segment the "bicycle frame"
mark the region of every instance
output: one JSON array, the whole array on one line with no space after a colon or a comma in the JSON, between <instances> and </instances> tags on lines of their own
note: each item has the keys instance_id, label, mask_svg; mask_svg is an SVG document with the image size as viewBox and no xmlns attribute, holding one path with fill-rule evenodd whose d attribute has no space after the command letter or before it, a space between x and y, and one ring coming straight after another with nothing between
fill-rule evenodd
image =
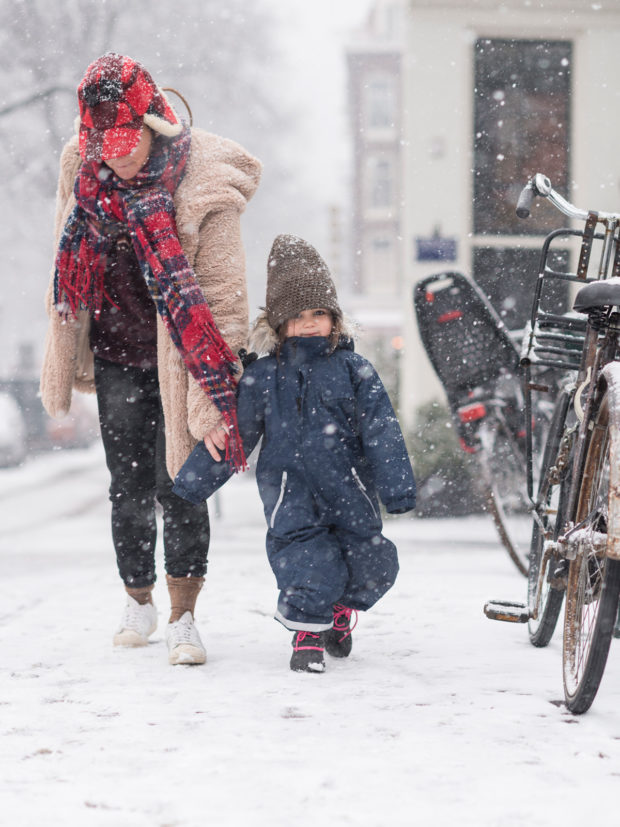
<instances>
[{"instance_id":1,"label":"bicycle frame","mask_svg":"<svg viewBox=\"0 0 620 827\"><path fill-rule=\"evenodd\" d=\"M577 411L580 421L575 452L574 469L570 490L567 512L570 516L575 513L582 469L585 456L588 435L587 431L600 375L603 368L607 365L612 363L618 349L618 330L614 328L609 329L605 334L601 343L599 333L588 323L584 345L583 357L577 380L578 390L586 384L587 388L586 403L581 413ZM570 528L564 537L560 538L560 542L567 543L570 533ZM570 559L570 551L566 556Z\"/></svg>"},{"instance_id":2,"label":"bicycle frame","mask_svg":"<svg viewBox=\"0 0 620 827\"><path fill-rule=\"evenodd\" d=\"M530 623L530 640L534 646L543 647L551 641L563 601L565 605L562 652L564 692L567 709L579 715L591 707L602 679L614 628L617 624L620 589L620 214L589 212L577 209L553 190L548 178L538 174L526 185L519 199L517 214L526 218L535 195L546 197L565 215L586 222L582 230L561 229L549 234L544 241L529 328L520 358L524 373L528 490L534 521L530 555L527 604L492 601L484 607L488 618ZM550 389L537 380L539 368L558 372L565 383L558 397L542 459L542 478L535 498L533 492L532 393ZM542 301L545 285L555 278L581 285L573 307L583 316L546 311ZM580 238L579 260L574 272L560 273L552 267L551 248L555 239ZM614 276L613 284L603 284Z\"/></svg>"},{"instance_id":3,"label":"bicycle frame","mask_svg":"<svg viewBox=\"0 0 620 827\"><path fill-rule=\"evenodd\" d=\"M609 430L612 436L610 451L610 484L614 490L620 491L620 362L610 362L604 367L602 372L611 396L612 404L610 408L610 419L613 427ZM609 534L606 552L608 557L612 559L620 560L620 535ZM620 525L620 498L613 497L610 504L610 525Z\"/></svg>"},{"instance_id":4,"label":"bicycle frame","mask_svg":"<svg viewBox=\"0 0 620 827\"><path fill-rule=\"evenodd\" d=\"M600 367L605 364L599 344L599 333L582 317L556 314L540 310L544 287L552 280L583 284L608 278L613 265L613 275L620 274L619 214L586 212L577 208L553 190L548 178L538 173L529 183L522 194L517 211L523 217L529 216L529 205L534 195L543 195L567 216L587 221L584 230L563 228L550 232L543 244L531 315L524 338L521 360L523 370L524 390L528 495L533 506L534 519L543 527L538 512L539 502L535 501L533 487L533 466L534 460L532 418L532 391L548 391L548 386L533 381L533 372L541 367L560 371L565 375L574 375L576 393L588 388L584 421L588 418L593 390L596 386ZM550 264L553 242L560 238L581 237L578 268L575 272L558 272ZM592 249L595 242L600 243L600 255L595 275L589 275ZM578 457L582 458L584 437L580 434ZM572 513L575 495L573 491L568 513ZM603 232L594 232L598 224L603 224Z\"/></svg>"}]
</instances>

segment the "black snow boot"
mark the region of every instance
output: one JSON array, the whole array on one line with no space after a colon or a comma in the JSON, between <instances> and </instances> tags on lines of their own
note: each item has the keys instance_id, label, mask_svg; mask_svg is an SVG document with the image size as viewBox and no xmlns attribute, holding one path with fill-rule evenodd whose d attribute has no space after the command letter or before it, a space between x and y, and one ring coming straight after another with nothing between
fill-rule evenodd
<instances>
[{"instance_id":1,"label":"black snow boot","mask_svg":"<svg viewBox=\"0 0 620 827\"><path fill-rule=\"evenodd\" d=\"M352 649L352 635L351 633L357 622L357 613L356 611L336 603L333 608L334 618L334 626L326 633L325 644L326 651L333 657L341 658L348 657ZM352 615L354 615L352 624Z\"/></svg>"},{"instance_id":2,"label":"black snow boot","mask_svg":"<svg viewBox=\"0 0 620 827\"><path fill-rule=\"evenodd\" d=\"M326 632L315 633L307 631L299 631L295 633L292 641L293 651L290 662L290 666L291 670L301 672L323 672L325 669L324 652Z\"/></svg>"}]
</instances>

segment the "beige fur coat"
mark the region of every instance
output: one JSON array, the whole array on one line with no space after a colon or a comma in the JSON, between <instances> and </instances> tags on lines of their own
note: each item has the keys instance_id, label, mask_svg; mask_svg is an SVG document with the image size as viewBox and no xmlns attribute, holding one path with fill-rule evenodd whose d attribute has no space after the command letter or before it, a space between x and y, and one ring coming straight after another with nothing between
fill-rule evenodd
<instances>
[{"instance_id":1,"label":"beige fur coat","mask_svg":"<svg viewBox=\"0 0 620 827\"><path fill-rule=\"evenodd\" d=\"M220 331L234 353L246 345L248 329L248 305L245 272L245 258L240 229L240 216L259 183L262 165L238 144L198 129L192 129L191 149L185 175L175 194L174 200L179 238ZM158 317L158 371L166 428L166 456L169 473L174 476L197 442L220 421L219 411L188 373L179 354ZM69 411L73 388L83 392L94 392L93 355L89 347L89 316L84 312L77 313L79 318L63 321L53 305L53 273L45 300L49 321L41 379L41 394L44 407L52 417L61 418ZM77 137L68 142L61 154L55 225L55 242L57 246L66 221L75 203L73 187L80 162Z\"/></svg>"}]
</instances>

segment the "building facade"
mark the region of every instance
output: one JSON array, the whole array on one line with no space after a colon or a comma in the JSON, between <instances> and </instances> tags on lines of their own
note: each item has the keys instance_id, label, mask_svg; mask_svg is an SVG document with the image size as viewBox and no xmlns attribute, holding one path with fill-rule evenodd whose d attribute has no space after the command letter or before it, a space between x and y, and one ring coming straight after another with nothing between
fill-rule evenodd
<instances>
[{"instance_id":1,"label":"building facade","mask_svg":"<svg viewBox=\"0 0 620 827\"><path fill-rule=\"evenodd\" d=\"M359 349L376 364L394 400L398 397L399 356L403 346L403 266L401 224L403 193L403 137L402 56L405 30L404 19L406 5L404 0L379 0L373 6L366 25L352 36L347 51L349 117L353 146L353 171L351 193L350 259L349 280L343 284L346 304L359 325Z\"/></svg>"},{"instance_id":2,"label":"building facade","mask_svg":"<svg viewBox=\"0 0 620 827\"><path fill-rule=\"evenodd\" d=\"M565 225L566 220L547 203L540 204L527 223L516 218L515 207L520 190L533 174L543 171L564 196L585 209L620 210L620 159L615 147L620 130L620 88L615 80L620 70L620 4L580 4L570 0L467 0L408 0L403 75L405 153L403 159L404 205L401 219L403 230L403 305L411 305L412 286L423 276L444 269L455 269L473 276L489 297L510 329L519 329L528 315L542 238L551 229ZM410 422L420 401L444 397L422 350L413 313L407 312L404 321L405 346L401 363L401 415ZM452 261L424 261L417 242L431 233L452 243ZM569 296L558 296L559 305L567 307ZM567 261L575 253L569 248L561 253Z\"/></svg>"},{"instance_id":3,"label":"building facade","mask_svg":"<svg viewBox=\"0 0 620 827\"><path fill-rule=\"evenodd\" d=\"M420 278L435 272L456 270L475 277L511 330L520 328L528 314L542 237L567 221L548 204L541 204L526 223L516 218L515 206L521 188L535 172L544 172L563 195L585 209L620 210L620 158L615 150L620 123L620 13L620 4L580 4L570 0L404 0L400 5L402 40L390 59L383 53L381 71L390 66L398 92L385 93L388 108L396 100L401 111L394 116L400 147L396 152L400 180L395 186L394 209L385 230L396 234L399 264L376 258L381 226L359 218L360 214L370 216L368 191L372 149L369 131L357 134L354 201L359 202L355 247L359 293L373 308L373 274L379 274L383 289L396 297L392 304L400 314L402 348L398 359L400 415L406 425L412 424L419 404L444 397L420 342L412 302L413 287ZM393 158L385 147L382 171L388 170ZM379 71L379 62L372 63L367 49L366 71ZM566 265L574 252L568 248L558 254ZM380 85L364 90L369 99L380 91ZM558 296L559 306L568 306L569 296Z\"/></svg>"}]
</instances>

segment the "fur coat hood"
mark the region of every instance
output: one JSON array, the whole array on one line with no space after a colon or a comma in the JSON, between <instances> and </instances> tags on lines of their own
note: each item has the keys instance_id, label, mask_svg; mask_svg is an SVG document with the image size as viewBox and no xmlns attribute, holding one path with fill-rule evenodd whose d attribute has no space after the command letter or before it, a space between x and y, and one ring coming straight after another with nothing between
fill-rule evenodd
<instances>
[{"instance_id":1,"label":"fur coat hood","mask_svg":"<svg viewBox=\"0 0 620 827\"><path fill-rule=\"evenodd\" d=\"M174 201L179 239L222 335L235 354L247 345L248 309L244 250L241 238L240 216L260 182L261 163L237 143L193 127L191 148L185 174L174 195ZM173 477L199 439L220 421L219 411L187 371L162 322L158 318L157 348L159 381L166 424L166 446L168 470ZM88 344L90 319L85 312L79 312L77 318L64 321L53 306L53 269L45 301L49 322L41 379L41 394L44 407L51 416L60 418L69 411L73 389L94 393L93 355ZM61 155L55 224L55 248L75 203L72 186L81 163L77 137L73 137L66 145Z\"/></svg>"}]
</instances>

